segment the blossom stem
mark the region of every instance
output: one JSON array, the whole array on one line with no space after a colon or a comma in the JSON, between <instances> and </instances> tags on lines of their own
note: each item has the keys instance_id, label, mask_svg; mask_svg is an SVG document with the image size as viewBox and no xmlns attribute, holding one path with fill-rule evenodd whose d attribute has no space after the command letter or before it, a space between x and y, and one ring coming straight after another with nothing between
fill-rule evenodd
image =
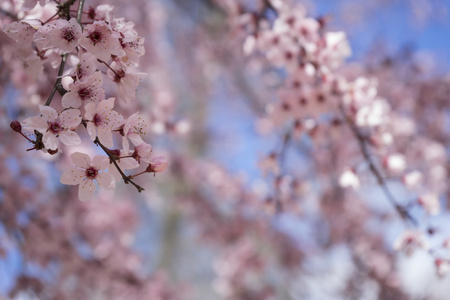
<instances>
[{"instance_id":1,"label":"blossom stem","mask_svg":"<svg viewBox=\"0 0 450 300\"><path fill-rule=\"evenodd\" d=\"M85 2L84 0L80 0L79 2L77 14L77 22L81 25L79 26L83 26L81 24L81 19L83 11L84 2Z\"/></svg>"},{"instance_id":2,"label":"blossom stem","mask_svg":"<svg viewBox=\"0 0 450 300\"><path fill-rule=\"evenodd\" d=\"M132 179L140 175L147 173L148 172L145 171L141 172L131 176L129 177Z\"/></svg>"},{"instance_id":3,"label":"blossom stem","mask_svg":"<svg viewBox=\"0 0 450 300\"><path fill-rule=\"evenodd\" d=\"M57 79L53 88L45 104L45 106L49 106L51 103L55 93L56 93L57 90L61 96L65 94L67 92L64 88L61 83L62 79L62 75L64 71L65 64L67 59L68 53L66 53L62 55L62 57L58 73Z\"/></svg>"},{"instance_id":4,"label":"blossom stem","mask_svg":"<svg viewBox=\"0 0 450 300\"><path fill-rule=\"evenodd\" d=\"M56 16L58 16L59 13L58 12L53 15L51 17L41 24L42 26L48 23L53 20Z\"/></svg>"},{"instance_id":5,"label":"blossom stem","mask_svg":"<svg viewBox=\"0 0 450 300\"><path fill-rule=\"evenodd\" d=\"M118 74L116 74L118 73L105 62L99 59L96 59L101 63L102 63L108 67L108 69L109 69L116 75L114 76L122 77Z\"/></svg>"},{"instance_id":6,"label":"blossom stem","mask_svg":"<svg viewBox=\"0 0 450 300\"><path fill-rule=\"evenodd\" d=\"M385 181L381 173L378 169L373 161L368 149L367 146L366 138L363 136L354 123L346 114L342 105L340 105L339 108L342 115L344 119L350 128L353 134L357 140L361 151L365 160L368 164L370 170L375 177L383 192L388 200L394 207L396 211L397 211L401 218L409 220L412 223L417 226L418 222L410 213L407 208L399 204L398 203L387 186Z\"/></svg>"},{"instance_id":7,"label":"blossom stem","mask_svg":"<svg viewBox=\"0 0 450 300\"><path fill-rule=\"evenodd\" d=\"M120 167L117 163L116 161L117 159L115 156L110 153L109 149L102 144L97 137L94 141L95 144L99 145L102 149L107 155L110 159L110 160L114 165L115 166L122 177L125 183L126 184L130 183L134 186L135 186L138 191L139 192L145 191L144 190L144 188L143 188L134 182L132 181L133 177L134 176L126 176L123 172Z\"/></svg>"}]
</instances>

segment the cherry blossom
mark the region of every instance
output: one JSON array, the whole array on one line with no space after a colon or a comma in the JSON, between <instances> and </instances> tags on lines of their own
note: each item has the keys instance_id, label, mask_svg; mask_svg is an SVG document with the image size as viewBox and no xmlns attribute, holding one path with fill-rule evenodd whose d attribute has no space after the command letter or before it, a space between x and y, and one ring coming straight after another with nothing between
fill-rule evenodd
<instances>
[{"instance_id":1,"label":"cherry blossom","mask_svg":"<svg viewBox=\"0 0 450 300\"><path fill-rule=\"evenodd\" d=\"M59 19L53 24L48 24L43 26L39 28L34 37L34 41L35 41L39 49L43 50L50 48L57 48L66 53L71 52L77 47L80 41L82 32L81 27L77 22L76 18L72 18L68 21L63 19Z\"/></svg>"},{"instance_id":2,"label":"cherry blossom","mask_svg":"<svg viewBox=\"0 0 450 300\"><path fill-rule=\"evenodd\" d=\"M83 82L75 82L69 85L69 91L64 95L62 99L62 103L63 107L67 108L71 107L78 108L87 101L93 102L97 102L101 101L105 99L105 93L102 87L102 78L100 72L96 72L88 78Z\"/></svg>"},{"instance_id":3,"label":"cherry blossom","mask_svg":"<svg viewBox=\"0 0 450 300\"><path fill-rule=\"evenodd\" d=\"M128 118L124 120L124 124L121 129L121 133L123 137L122 141L124 152L128 152L130 148L128 139L136 146L144 143L142 138L145 134L148 126L144 119L137 113L135 113Z\"/></svg>"},{"instance_id":4,"label":"cherry blossom","mask_svg":"<svg viewBox=\"0 0 450 300\"><path fill-rule=\"evenodd\" d=\"M119 64L114 61L111 65L111 69L108 70L108 75L114 82L118 84L119 94L119 98L127 105L131 100L135 98L136 91L137 87L142 79L147 75L141 72L132 72L125 69Z\"/></svg>"},{"instance_id":5,"label":"cherry blossom","mask_svg":"<svg viewBox=\"0 0 450 300\"><path fill-rule=\"evenodd\" d=\"M146 172L160 173L161 172L165 171L168 165L168 163L165 157L161 156L157 156L159 157L152 158L149 162L149 165L146 170Z\"/></svg>"},{"instance_id":6,"label":"cherry blossom","mask_svg":"<svg viewBox=\"0 0 450 300\"><path fill-rule=\"evenodd\" d=\"M43 138L42 140L46 148L49 149L54 150L58 148L58 139L67 146L75 146L81 143L80 137L78 135L75 131L81 121L80 111L76 109L72 109L66 110L58 114L55 109L50 107L41 105L40 107L41 116L32 117L24 120L23 123L25 130L36 130L43 134Z\"/></svg>"},{"instance_id":7,"label":"cherry blossom","mask_svg":"<svg viewBox=\"0 0 450 300\"><path fill-rule=\"evenodd\" d=\"M94 73L96 71L97 61L96 57L93 55L87 52L80 55L79 61L76 65L72 74L76 79L77 81L84 82L90 78Z\"/></svg>"},{"instance_id":8,"label":"cherry blossom","mask_svg":"<svg viewBox=\"0 0 450 300\"><path fill-rule=\"evenodd\" d=\"M98 104L92 103L88 103L85 107L85 117L88 122L87 125L87 130L89 134L92 141L94 141L97 136L100 141L104 145L109 148L113 147L113 137L112 132L122 126L123 122L123 118L120 114L113 110L115 98L109 98L109 99L98 102Z\"/></svg>"},{"instance_id":9,"label":"cherry blossom","mask_svg":"<svg viewBox=\"0 0 450 300\"><path fill-rule=\"evenodd\" d=\"M151 159L152 148L151 145L144 142L136 146L133 155L132 153L133 159L134 157L139 164L142 161L148 163L150 163Z\"/></svg>"},{"instance_id":10,"label":"cherry blossom","mask_svg":"<svg viewBox=\"0 0 450 300\"><path fill-rule=\"evenodd\" d=\"M80 45L85 49L94 55L100 60L107 61L111 59L111 55L120 56L122 55L123 51L119 42L120 35L116 32L111 29L106 22L102 20L103 21L96 21L92 24L85 26L81 40Z\"/></svg>"},{"instance_id":11,"label":"cherry blossom","mask_svg":"<svg viewBox=\"0 0 450 300\"><path fill-rule=\"evenodd\" d=\"M78 196L81 201L89 200L94 194L96 188L95 185L94 180L96 180L100 186L106 189L114 189L115 185L114 177L110 174L105 172L99 172L108 169L109 161L107 156L98 155L91 159L87 154L76 152L71 155L71 159L75 166L75 167L65 171L61 176L61 183L69 185L79 185Z\"/></svg>"}]
</instances>

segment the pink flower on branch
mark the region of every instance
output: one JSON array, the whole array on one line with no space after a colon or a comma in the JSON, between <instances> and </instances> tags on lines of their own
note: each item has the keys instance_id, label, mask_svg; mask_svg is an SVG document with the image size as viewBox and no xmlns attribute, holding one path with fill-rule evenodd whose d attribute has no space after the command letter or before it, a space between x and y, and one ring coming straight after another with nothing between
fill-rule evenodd
<instances>
[{"instance_id":1,"label":"pink flower on branch","mask_svg":"<svg viewBox=\"0 0 450 300\"><path fill-rule=\"evenodd\" d=\"M74 131L81 122L80 110L74 109L69 109L58 114L55 109L50 107L41 105L40 108L41 116L37 116L26 119L23 123L25 130L32 131L36 130L44 135L43 136L42 140L46 148L49 149L54 150L58 148L58 137L66 146L75 146L81 143L80 137Z\"/></svg>"},{"instance_id":2,"label":"pink flower on branch","mask_svg":"<svg viewBox=\"0 0 450 300\"><path fill-rule=\"evenodd\" d=\"M62 106L66 108L72 107L75 108L79 108L85 101L98 102L105 99L104 90L102 87L102 80L100 72L95 72L92 76L87 79L86 82L76 82L69 85L69 91L62 98Z\"/></svg>"},{"instance_id":3,"label":"pink flower on branch","mask_svg":"<svg viewBox=\"0 0 450 300\"><path fill-rule=\"evenodd\" d=\"M112 30L105 21L97 21L92 24L85 26L82 38L80 43L83 48L94 55L100 60L107 61L111 59L111 55L122 56L123 52L119 40L120 34Z\"/></svg>"},{"instance_id":4,"label":"pink flower on branch","mask_svg":"<svg viewBox=\"0 0 450 300\"><path fill-rule=\"evenodd\" d=\"M62 184L71 185L79 185L78 196L81 201L89 200L93 195L96 188L94 181L95 179L101 187L108 189L115 189L115 182L114 178L111 174L104 172L98 172L106 169L109 165L109 160L107 156L98 155L91 159L87 154L76 152L71 155L71 159L75 166L75 167L65 171L62 175L60 180Z\"/></svg>"},{"instance_id":5,"label":"pink flower on branch","mask_svg":"<svg viewBox=\"0 0 450 300\"><path fill-rule=\"evenodd\" d=\"M53 24L48 24L41 27L34 36L34 40L39 49L43 50L44 49L55 48L59 49L65 53L71 53L80 42L82 31L81 27L75 18L72 18L68 21L63 19L59 19Z\"/></svg>"},{"instance_id":6,"label":"pink flower on branch","mask_svg":"<svg viewBox=\"0 0 450 300\"><path fill-rule=\"evenodd\" d=\"M128 152L130 149L128 138L136 147L144 142L142 138L146 133L147 128L147 124L143 118L139 116L139 113L135 113L125 120L122 128L121 133L123 137L123 148L125 152Z\"/></svg>"},{"instance_id":7,"label":"pink flower on branch","mask_svg":"<svg viewBox=\"0 0 450 300\"><path fill-rule=\"evenodd\" d=\"M123 101L127 105L131 100L135 98L137 88L140 82L147 74L139 72L132 72L128 71L125 67L118 63L113 62L106 74L118 85L119 95L119 99Z\"/></svg>"},{"instance_id":8,"label":"pink flower on branch","mask_svg":"<svg viewBox=\"0 0 450 300\"><path fill-rule=\"evenodd\" d=\"M97 135L99 140L105 147L109 148L113 147L113 140L112 131L117 129L123 124L124 120L122 116L117 112L113 110L114 104L114 98L110 98L106 100L100 101L97 106L95 103L88 103L85 107L86 112L85 115L86 120L91 122L87 122L87 128L89 135L93 142Z\"/></svg>"}]
</instances>

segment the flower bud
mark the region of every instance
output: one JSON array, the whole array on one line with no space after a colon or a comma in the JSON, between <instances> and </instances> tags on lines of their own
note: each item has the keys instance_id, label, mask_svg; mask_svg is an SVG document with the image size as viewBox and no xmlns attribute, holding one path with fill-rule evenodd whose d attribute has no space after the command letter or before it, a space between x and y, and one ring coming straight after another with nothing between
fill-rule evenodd
<instances>
[{"instance_id":1,"label":"flower bud","mask_svg":"<svg viewBox=\"0 0 450 300\"><path fill-rule=\"evenodd\" d=\"M152 172L157 173L162 172L166 169L168 164L166 158L161 156L160 156L152 159L149 165L146 170L146 172Z\"/></svg>"},{"instance_id":2,"label":"flower bud","mask_svg":"<svg viewBox=\"0 0 450 300\"><path fill-rule=\"evenodd\" d=\"M15 132L19 132L19 134L22 130L22 127L20 123L17 121L12 121L10 124L11 129L15 131Z\"/></svg>"}]
</instances>

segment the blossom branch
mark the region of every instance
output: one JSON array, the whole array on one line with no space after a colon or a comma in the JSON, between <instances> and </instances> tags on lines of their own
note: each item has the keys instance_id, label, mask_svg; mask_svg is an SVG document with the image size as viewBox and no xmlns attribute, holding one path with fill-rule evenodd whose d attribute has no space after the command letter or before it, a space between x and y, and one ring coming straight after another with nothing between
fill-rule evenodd
<instances>
[{"instance_id":1,"label":"blossom branch","mask_svg":"<svg viewBox=\"0 0 450 300\"><path fill-rule=\"evenodd\" d=\"M339 108L342 115L344 119L350 128L353 134L358 142L359 146L365 160L368 164L370 170L377 180L377 182L380 186L389 202L393 205L395 209L402 218L408 220L416 226L419 222L412 216L406 208L398 203L387 186L387 185L380 171L376 166L370 154L367 146L366 139L358 129L352 120L346 114L341 104Z\"/></svg>"},{"instance_id":2,"label":"blossom branch","mask_svg":"<svg viewBox=\"0 0 450 300\"><path fill-rule=\"evenodd\" d=\"M102 149L106 154L117 169L123 179L125 184L131 183L134 187L135 186L139 193L145 190L144 188L137 184L132 180L132 176L128 176L124 173L120 167L117 162L117 158L112 154L108 148L101 143L97 137L94 141L94 143L101 147Z\"/></svg>"},{"instance_id":3,"label":"blossom branch","mask_svg":"<svg viewBox=\"0 0 450 300\"><path fill-rule=\"evenodd\" d=\"M68 56L68 53L64 53L62 57L58 72L57 79L53 88L45 104L45 106L49 106L51 103L55 93L56 93L57 90L62 97L67 91L64 88L61 83L66 61ZM80 25L81 27L81 20L82 12L84 4L84 0L80 0L77 13L77 21ZM59 9L64 10L67 4L69 9L71 4L72 5L74 1L70 1L66 3ZM70 16L70 10L69 12L69 18Z\"/></svg>"}]
</instances>

